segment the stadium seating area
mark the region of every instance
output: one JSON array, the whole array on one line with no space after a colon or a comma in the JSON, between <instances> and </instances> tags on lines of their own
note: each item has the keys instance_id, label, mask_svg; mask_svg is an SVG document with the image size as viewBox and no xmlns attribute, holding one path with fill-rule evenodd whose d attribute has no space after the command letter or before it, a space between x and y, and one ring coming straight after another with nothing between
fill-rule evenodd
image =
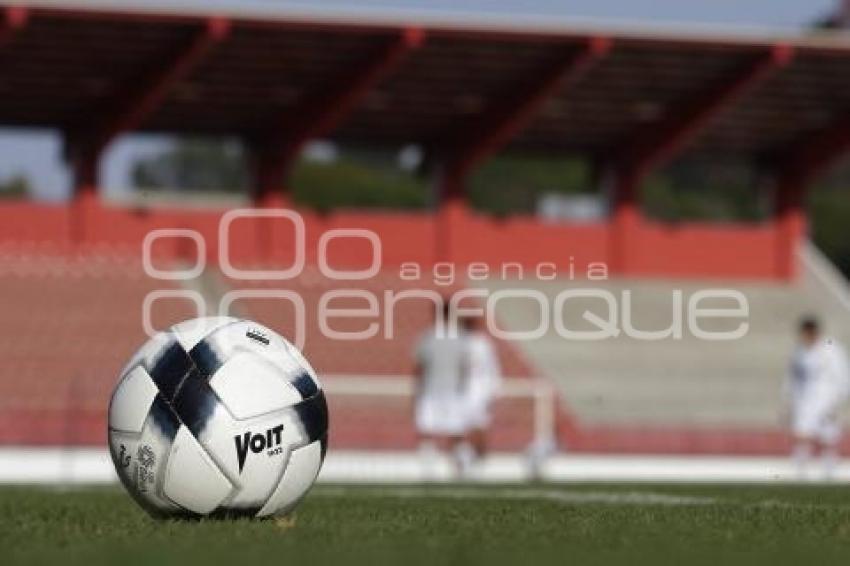
<instances>
[{"instance_id":1,"label":"stadium seating area","mask_svg":"<svg viewBox=\"0 0 850 566\"><path fill-rule=\"evenodd\" d=\"M227 281L224 287L234 290L280 290L295 291L306 306L304 352L319 373L367 375L410 375L414 367L414 354L417 340L433 321L434 303L426 298L404 298L404 291L432 292L440 296L447 295L454 289L440 286L427 279L411 281L401 279L397 271L381 271L377 276L361 281L332 280L325 277L314 267L307 267L299 277L285 281ZM364 340L343 340L332 338L321 332L317 312L320 300L330 292L354 289L371 294L376 300L378 319L375 336ZM234 303L235 313L265 324L287 336L295 336L294 311L291 302L285 299L267 299L245 298ZM507 376L530 377L534 372L512 344L499 340L498 349L503 370ZM328 325L333 331L350 333L364 331L369 321L340 318L332 319ZM365 309L368 305L365 299L340 296L327 304L335 309ZM391 304L385 300L385 291L400 298Z\"/></svg>"},{"instance_id":2,"label":"stadium seating area","mask_svg":"<svg viewBox=\"0 0 850 566\"><path fill-rule=\"evenodd\" d=\"M428 305L401 299L369 340L332 340L319 330L316 312L321 296L348 286L320 277L316 265L325 251L340 268L361 269L379 257L382 272L355 286L375 294L384 315L387 291L444 290L429 278L409 283L390 270L404 263L496 269L507 264L549 272L558 279L524 277L522 286L551 300L558 291L578 285L591 266L604 264L614 278L596 286L617 293L627 284L638 294L634 317L643 328L664 326L670 292L726 285L741 289L749 299L751 332L743 340L717 345L690 339L638 343L624 337L592 343L561 340L550 332L536 341L498 344L506 374L560 386L559 439L565 449L586 451L778 453L788 446L776 416L793 320L806 309L828 315L831 329L847 342L846 306L809 264L801 275L795 254L807 231L806 193L813 181L848 152L846 80L850 51L844 38L809 34L783 37L718 30L690 34L658 29L560 27L552 22L469 20L440 22L415 13L365 26L326 11L266 6L269 12L197 8L107 10L17 3L0 7L0 40L9 63L3 77L16 95L0 97L0 123L58 132L73 186L69 203L5 202L0 207L0 295L5 300L0 327L0 444L102 444L106 403L120 365L144 338L138 312L147 293L177 284L146 278L140 264L140 244L157 230L181 228L192 233L158 241L151 255L164 265L205 264L204 274L184 286L201 294L211 314L233 290L256 293L235 302L232 314L259 319L286 335L299 334L291 302L257 297L256 292L295 292L305 303L304 349L320 374L356 379L410 375L415 339L429 324ZM104 153L120 135L143 133L229 137L246 142L253 203L264 208L257 220L228 206L165 206L140 198L128 207L103 200ZM298 214L270 212L292 196L292 167L307 143L320 138L350 149L420 147L425 155L422 169L434 172L435 210L297 210ZM530 215L487 216L470 208L471 174L501 150L583 159L593 172L586 188L597 188L609 207L606 216L552 223ZM772 213L758 221L661 221L646 214L641 186L678 158L698 161L731 158L757 172ZM408 400L375 395L351 399L331 398L336 446L390 447L412 446ZM299 278L282 282L247 282L223 277L222 260L288 265L300 256L308 266ZM504 401L494 435L502 446L519 447L531 412ZM495 315L508 329L534 326L533 310L502 302ZM158 301L153 323L160 328L193 314L187 302ZM492 290L512 282L501 273L476 283ZM361 321L335 319L338 330L362 330ZM381 243L362 247L364 230ZM451 287L467 284L461 275Z\"/></svg>"},{"instance_id":3,"label":"stadium seating area","mask_svg":"<svg viewBox=\"0 0 850 566\"><path fill-rule=\"evenodd\" d=\"M779 426L780 394L786 356L791 347L791 324L801 312L825 313L831 333L850 344L850 332L840 299L818 271L808 267L797 285L732 281L726 282L745 293L751 306L750 331L743 340L719 345L696 340L686 332L680 341L638 342L625 337L597 342L567 342L551 332L539 340L511 343L497 341L504 372L513 379L544 375L558 384L562 397L558 420L561 446L570 450L597 452L778 453L787 449L788 438ZM10 445L97 445L103 440L107 400L121 365L145 338L140 322L141 303L148 292L174 286L145 276L138 256L125 249L100 246L77 247L7 242L0 247L0 294L6 299L0 325L0 352L5 360L0 370L0 443ZM305 303L304 350L319 373L337 379L378 377L403 379L412 372L416 338L430 325L432 303L425 299L400 299L392 306L392 339L387 339L384 294L424 288L444 295L448 289L425 281L403 281L394 269L353 285L324 278L316 267L308 266L298 278L282 283L233 281L212 268L190 286L203 293L212 310L228 291L295 291ZM415 447L408 396L371 394L330 396L333 446L347 448L394 449ZM374 293L380 303L378 333L368 340L333 340L318 330L317 308L323 294L352 287ZM694 281L615 280L594 286L618 293L627 286L634 292L633 313L641 328L656 329L669 324L670 296L676 288L687 294L706 286ZM531 442L533 416L531 399L502 399L497 406L493 437L496 449L520 450ZM259 320L287 336L295 334L292 303L273 298L244 298L233 302L231 313ZM158 329L193 315L191 304L170 298L154 304L153 323ZM520 303L501 300L498 315L504 329L520 329L534 326L533 314ZM581 285L580 281L543 282L525 279L522 287L538 290L551 299L559 290ZM364 321L338 318L329 323L335 331L364 330ZM366 304L358 299L335 299L334 308L362 308ZM511 282L488 282L484 287L495 290ZM713 280L709 286L724 287L723 282ZM593 309L590 302L574 307Z\"/></svg>"},{"instance_id":4,"label":"stadium seating area","mask_svg":"<svg viewBox=\"0 0 850 566\"><path fill-rule=\"evenodd\" d=\"M143 271L139 255L102 247L83 251L60 246L6 243L0 249L0 295L8 297L0 323L0 351L6 361L0 369L0 444L39 445L97 445L104 439L106 409L113 384L124 362L145 339L141 324L141 305L146 294L153 290L175 288L169 283L150 279ZM415 299L399 301L394 310L394 339L376 338L354 342L329 339L319 332L315 316L307 316L305 353L321 375L333 374L362 376L383 375L407 376L412 372L415 341L431 322L430 302ZM329 399L334 420L333 445L364 448L397 448L414 446L415 436L410 423L409 399L403 396L395 398L359 396ZM503 401L496 446L515 449L530 441L531 415L527 401ZM234 303L234 313L261 321L285 335L293 335L292 312L286 312L286 302L252 299ZM314 313L322 293L345 286L321 277L315 268L307 268L302 276L285 284L286 290L298 292L310 313ZM152 322L157 329L193 316L193 305L179 299L165 299L154 303ZM215 305L226 290L249 288L243 283L235 284L212 272L192 284L205 295L210 305ZM528 377L534 373L517 350L502 341L498 351L507 376ZM382 274L358 287L381 295L384 290L402 291L415 285L399 280L397 274ZM279 289L282 285L263 282L252 289Z\"/></svg>"},{"instance_id":5,"label":"stadium seating area","mask_svg":"<svg viewBox=\"0 0 850 566\"><path fill-rule=\"evenodd\" d=\"M365 377L386 375L399 377L412 375L414 368L414 356L417 340L433 321L434 304L427 298L401 298L390 305L385 299L385 292L404 297L404 291L431 291L438 295L447 295L453 288L439 286L428 280L405 281L395 270L381 271L377 276L361 281L342 281L325 278L316 267L307 267L298 278L282 282L266 281L252 282L228 280L216 287L237 290L294 290L306 305L304 353L320 375L337 374L342 376ZM379 390L356 395L328 395L333 420L331 445L352 448L386 449L415 448L416 439L411 420L412 410L409 396L387 396ZM353 288L376 296L379 315L376 336L363 340L343 340L332 338L320 330L317 312L322 297L332 292ZM518 450L531 443L533 415L529 399L503 400L495 410L496 417L492 434L495 448ZM233 314L259 321L288 337L296 334L294 325L295 311L290 302L284 299L266 299L248 298L233 303ZM526 378L536 374L514 345L504 341L496 341L503 371L507 377ZM351 333L365 330L369 321L337 318L327 324L334 331ZM337 298L328 305L336 309L364 309L368 305L364 299Z\"/></svg>"},{"instance_id":6,"label":"stadium seating area","mask_svg":"<svg viewBox=\"0 0 850 566\"><path fill-rule=\"evenodd\" d=\"M628 289L632 294L630 309L635 328L648 331L668 328L672 322L673 292L681 291L685 303L697 291L705 289L734 289L745 294L749 308L749 332L739 340L714 342L696 338L686 327L680 340L636 340L623 334L613 339L580 342L561 338L552 329L541 339L517 344L539 369L559 383L567 411L581 427L566 431L565 443L575 449L620 452L664 452L781 453L790 445L781 419L784 407L783 390L788 360L794 346L795 325L802 315L813 313L824 319L827 332L844 344L850 343L850 328L840 275L830 273L816 249L807 246L802 253L803 273L794 285L734 280L691 281L673 280L615 280L593 283L592 288L610 291L623 309L622 292ZM565 315L572 329L588 330L596 328L580 318L585 310L602 315L606 312L599 298L573 300ZM519 302L504 302L501 316L510 328L535 327L534 310ZM553 302L556 294L565 289L587 287L582 281L524 282L522 286L540 291ZM491 290L517 286L515 281L489 283ZM703 326L718 331L723 323L706 321ZM739 321L729 321L733 328Z\"/></svg>"},{"instance_id":7,"label":"stadium seating area","mask_svg":"<svg viewBox=\"0 0 850 566\"><path fill-rule=\"evenodd\" d=\"M71 252L66 249L44 245L30 246L16 244L0 246L0 296L4 297L0 329L0 350L5 361L0 368L0 444L90 444L102 442L105 437L105 411L116 376L126 359L144 339L140 318L143 298L150 291L164 286L144 276L139 256L130 256L105 249ZM192 315L191 308L182 302L164 301L154 310L153 323L164 326Z\"/></svg>"}]
</instances>

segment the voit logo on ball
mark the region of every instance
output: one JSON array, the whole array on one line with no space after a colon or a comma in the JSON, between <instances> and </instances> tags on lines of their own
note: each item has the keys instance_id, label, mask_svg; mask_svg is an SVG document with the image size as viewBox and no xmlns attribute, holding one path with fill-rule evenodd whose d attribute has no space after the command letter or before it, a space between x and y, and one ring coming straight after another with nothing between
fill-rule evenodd
<instances>
[{"instance_id":1,"label":"voit logo on ball","mask_svg":"<svg viewBox=\"0 0 850 566\"><path fill-rule=\"evenodd\" d=\"M256 454L268 449L268 456L274 456L282 453L281 443L282 439L283 423L267 430L263 433L252 434L251 431L247 431L243 434L234 437L240 474L242 472L249 450Z\"/></svg>"}]
</instances>

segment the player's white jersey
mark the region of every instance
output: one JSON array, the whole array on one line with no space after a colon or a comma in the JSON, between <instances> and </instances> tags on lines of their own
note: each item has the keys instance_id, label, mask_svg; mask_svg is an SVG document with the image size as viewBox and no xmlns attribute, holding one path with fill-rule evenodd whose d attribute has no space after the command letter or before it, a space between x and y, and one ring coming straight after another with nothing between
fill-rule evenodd
<instances>
[{"instance_id":1,"label":"player's white jersey","mask_svg":"<svg viewBox=\"0 0 850 566\"><path fill-rule=\"evenodd\" d=\"M488 426L490 420L489 407L500 386L501 380L501 373L497 353L491 339L483 333L474 332L465 336L467 362L468 382L465 398L466 414L469 425L476 428Z\"/></svg>"},{"instance_id":2,"label":"player's white jersey","mask_svg":"<svg viewBox=\"0 0 850 566\"><path fill-rule=\"evenodd\" d=\"M421 373L415 408L417 429L423 434L442 435L459 435L464 433L467 427L465 414L464 393L467 387L466 380L466 359L464 338L457 336L439 336L433 328L423 336L418 345L416 355Z\"/></svg>"},{"instance_id":3,"label":"player's white jersey","mask_svg":"<svg viewBox=\"0 0 850 566\"><path fill-rule=\"evenodd\" d=\"M799 437L818 438L828 442L836 440L839 432L835 417L837 411L847 398L850 391L850 376L846 354L843 347L832 339L823 339L810 347L799 347L793 355L788 389L791 395L794 434Z\"/></svg>"}]
</instances>

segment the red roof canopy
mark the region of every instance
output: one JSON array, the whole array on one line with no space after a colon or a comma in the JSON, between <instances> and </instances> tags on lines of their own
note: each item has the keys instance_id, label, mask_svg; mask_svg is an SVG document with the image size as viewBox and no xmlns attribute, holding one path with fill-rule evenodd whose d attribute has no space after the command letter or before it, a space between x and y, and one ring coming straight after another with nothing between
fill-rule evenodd
<instances>
[{"instance_id":1,"label":"red roof canopy","mask_svg":"<svg viewBox=\"0 0 850 566\"><path fill-rule=\"evenodd\" d=\"M52 2L37 2L25 7L6 8L0 36L0 125L57 128L77 136L98 124L104 137L122 131L239 135L251 139L279 139L292 129L307 137L318 135L362 146L418 143L441 151L483 124L511 118L511 109L537 94L547 76L586 53L590 41L605 41L608 48L579 74L549 89L520 126L505 133L510 149L579 153L598 158L621 154L665 131L671 137L694 130L686 150L702 154L773 158L823 138L850 113L850 42L838 36L812 37L700 34L554 26L523 27L409 20L377 21L282 15L272 18L248 14L204 14L196 10L112 9L106 7L69 9ZM303 125L304 115L325 121L315 128ZM760 65L773 57L776 64L767 74Z\"/></svg>"}]
</instances>

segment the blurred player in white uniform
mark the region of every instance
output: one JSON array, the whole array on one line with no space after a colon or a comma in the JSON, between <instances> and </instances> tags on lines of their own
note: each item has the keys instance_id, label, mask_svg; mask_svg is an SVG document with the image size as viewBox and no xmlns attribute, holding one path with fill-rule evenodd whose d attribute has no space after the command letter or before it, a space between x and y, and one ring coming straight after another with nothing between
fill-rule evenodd
<instances>
[{"instance_id":1,"label":"blurred player in white uniform","mask_svg":"<svg viewBox=\"0 0 850 566\"><path fill-rule=\"evenodd\" d=\"M795 443L793 457L801 478L805 478L808 466L813 456L819 454L823 468L824 479L830 479L837 464L840 433L838 413L850 393L850 378L847 359L843 347L834 340L822 337L820 325L816 318L808 317L801 321L799 329L799 342L792 358L787 389L789 396L792 431Z\"/></svg>"},{"instance_id":2,"label":"blurred player in white uniform","mask_svg":"<svg viewBox=\"0 0 850 566\"><path fill-rule=\"evenodd\" d=\"M467 317L463 319L466 362L465 367L467 375L466 391L464 396L465 414L467 421L467 436L477 458L483 457L487 451L487 430L491 422L491 405L501 385L501 372L497 352L492 340L483 330L483 317Z\"/></svg>"},{"instance_id":3,"label":"blurred player in white uniform","mask_svg":"<svg viewBox=\"0 0 850 566\"><path fill-rule=\"evenodd\" d=\"M447 322L451 312L446 302L442 310L442 320L436 320L434 326L422 336L416 350L415 395L414 418L420 441L420 451L428 467L435 461L439 446L443 445L451 450L458 468L463 468L468 457L465 453L464 445L468 424L464 392L467 388L466 355L466 343L460 334L449 332Z\"/></svg>"}]
</instances>

